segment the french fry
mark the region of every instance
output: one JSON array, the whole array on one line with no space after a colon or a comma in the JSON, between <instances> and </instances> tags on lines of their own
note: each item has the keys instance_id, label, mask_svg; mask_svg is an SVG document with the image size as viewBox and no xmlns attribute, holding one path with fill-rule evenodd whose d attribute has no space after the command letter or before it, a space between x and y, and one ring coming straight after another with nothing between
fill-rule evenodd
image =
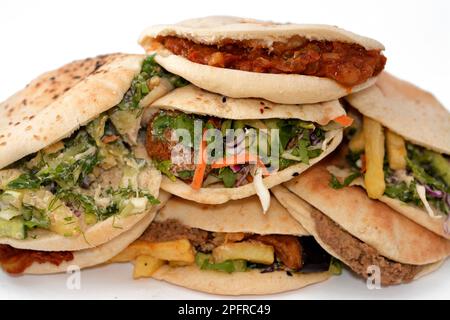
<instances>
[{"instance_id":1,"label":"french fry","mask_svg":"<svg viewBox=\"0 0 450 320\"><path fill-rule=\"evenodd\" d=\"M386 144L389 167L394 170L402 170L406 168L406 158L407 154L405 142L403 138L390 130L386 130Z\"/></svg>"},{"instance_id":2,"label":"french fry","mask_svg":"<svg viewBox=\"0 0 450 320\"><path fill-rule=\"evenodd\" d=\"M349 143L349 148L353 153L357 153L363 151L365 147L365 143L363 130L360 130L356 132L356 133L352 138Z\"/></svg>"},{"instance_id":3,"label":"french fry","mask_svg":"<svg viewBox=\"0 0 450 320\"><path fill-rule=\"evenodd\" d=\"M170 241L164 242L158 242L148 243L150 255L154 257L162 260L171 261L176 261L180 262L193 263L195 262L195 255L194 250L189 240L185 239L181 239L179 240Z\"/></svg>"},{"instance_id":4,"label":"french fry","mask_svg":"<svg viewBox=\"0 0 450 320\"><path fill-rule=\"evenodd\" d=\"M182 267L186 266L191 265L194 263L179 261L169 261L169 266L172 267Z\"/></svg>"},{"instance_id":5,"label":"french fry","mask_svg":"<svg viewBox=\"0 0 450 320\"><path fill-rule=\"evenodd\" d=\"M143 240L136 240L124 250L109 261L111 263L116 263L133 261L139 256L151 256L158 259L168 261L174 261L177 263L191 264L195 262L195 255L194 250L189 240L185 239L163 242L150 242Z\"/></svg>"},{"instance_id":6,"label":"french fry","mask_svg":"<svg viewBox=\"0 0 450 320\"><path fill-rule=\"evenodd\" d=\"M117 255L111 259L110 260L109 262L113 263L128 262L133 260L137 257L143 255L151 255L151 250L149 247L149 242L141 240L137 240L132 243L125 249Z\"/></svg>"},{"instance_id":7,"label":"french fry","mask_svg":"<svg viewBox=\"0 0 450 320\"><path fill-rule=\"evenodd\" d=\"M143 255L137 256L134 264L133 277L135 279L146 277L151 277L165 262L162 260L155 258L151 256Z\"/></svg>"},{"instance_id":8,"label":"french fry","mask_svg":"<svg viewBox=\"0 0 450 320\"><path fill-rule=\"evenodd\" d=\"M374 199L378 199L384 194L385 186L383 166L384 156L385 151L384 148L384 138L383 127L376 121L366 117L363 118L363 128L365 144L366 170L364 179L367 192L369 197Z\"/></svg>"},{"instance_id":9,"label":"french fry","mask_svg":"<svg viewBox=\"0 0 450 320\"><path fill-rule=\"evenodd\" d=\"M228 260L238 260L240 259L257 263L265 264L269 265L274 262L274 248L270 246L257 242L244 241L246 242L229 243L216 247L212 252L215 263L219 263Z\"/></svg>"}]
</instances>

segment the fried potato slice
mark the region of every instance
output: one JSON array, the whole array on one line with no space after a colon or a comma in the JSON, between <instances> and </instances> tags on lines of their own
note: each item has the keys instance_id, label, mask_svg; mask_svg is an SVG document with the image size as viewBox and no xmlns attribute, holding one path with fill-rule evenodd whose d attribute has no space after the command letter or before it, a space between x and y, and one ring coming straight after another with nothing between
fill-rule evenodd
<instances>
[{"instance_id":1,"label":"fried potato slice","mask_svg":"<svg viewBox=\"0 0 450 320\"><path fill-rule=\"evenodd\" d=\"M402 137L393 132L389 130L386 130L386 145L389 167L394 170L402 170L406 169L406 160L407 152L406 148L405 141Z\"/></svg>"},{"instance_id":2,"label":"fried potato slice","mask_svg":"<svg viewBox=\"0 0 450 320\"><path fill-rule=\"evenodd\" d=\"M162 260L153 257L151 256L141 255L137 257L136 257L134 265L133 276L134 279L151 277L161 266L165 264L166 263Z\"/></svg>"},{"instance_id":3,"label":"fried potato slice","mask_svg":"<svg viewBox=\"0 0 450 320\"><path fill-rule=\"evenodd\" d=\"M383 128L379 122L364 116L363 123L363 128L365 144L365 148L366 172L364 178L366 188L369 198L378 199L384 194L385 188L385 184L383 166L385 150L384 145L385 140Z\"/></svg>"},{"instance_id":4,"label":"fried potato slice","mask_svg":"<svg viewBox=\"0 0 450 320\"><path fill-rule=\"evenodd\" d=\"M242 260L269 265L274 262L274 248L271 246L263 244L259 242L253 241L243 241L245 242L229 243L216 247L212 252L215 263L219 263L228 260Z\"/></svg>"}]
</instances>

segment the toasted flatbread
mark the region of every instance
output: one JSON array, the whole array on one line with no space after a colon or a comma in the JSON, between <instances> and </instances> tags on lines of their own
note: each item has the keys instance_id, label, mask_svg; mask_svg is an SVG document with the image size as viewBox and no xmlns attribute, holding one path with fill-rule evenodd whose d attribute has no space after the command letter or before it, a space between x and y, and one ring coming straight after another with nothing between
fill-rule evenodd
<instances>
[{"instance_id":1,"label":"toasted flatbread","mask_svg":"<svg viewBox=\"0 0 450 320\"><path fill-rule=\"evenodd\" d=\"M104 112L114 107L121 101L131 85L134 77L140 73L145 55L122 54L118 53L100 56L72 62L52 71L42 74L23 89L0 104L0 169L66 138ZM73 237L67 237L42 229L35 229L28 233L28 238L23 240L8 238L0 238L0 243L23 249L51 251L65 251L80 250L95 247L109 241L122 233L144 218L146 214L137 214L126 217L112 217L87 228L84 233ZM160 172L151 167L139 177L139 185L157 198L161 179ZM162 83L161 88L146 96L145 100L149 104L170 89ZM0 185L4 185L8 175L0 172Z\"/></svg>"},{"instance_id":2,"label":"toasted flatbread","mask_svg":"<svg viewBox=\"0 0 450 320\"><path fill-rule=\"evenodd\" d=\"M375 86L360 92L346 97L347 101L362 114L375 120L412 143L443 154L450 154L450 112L431 94L405 81L401 80L384 71L380 76ZM433 217L423 208L383 195L379 200L410 219L443 237L450 239L450 234L446 232L444 227L447 219L445 215ZM355 179L352 184L365 188L363 179Z\"/></svg>"},{"instance_id":3,"label":"toasted flatbread","mask_svg":"<svg viewBox=\"0 0 450 320\"><path fill-rule=\"evenodd\" d=\"M83 233L73 237L68 237L43 229L36 229L29 232L27 239L0 238L0 244L7 244L19 249L24 249L46 251L72 251L83 250L96 247L109 241L125 232L144 219L148 212L131 215L125 217L113 216L105 220L88 227ZM159 195L159 189L161 180L161 176L160 172L154 169L148 169L142 177L141 187L143 186L156 197ZM153 210L150 207L149 211Z\"/></svg>"},{"instance_id":4,"label":"toasted flatbread","mask_svg":"<svg viewBox=\"0 0 450 320\"><path fill-rule=\"evenodd\" d=\"M201 270L196 266L190 266L174 268L167 266L163 266L152 276L156 279L161 280L187 288L212 294L227 295L251 295L274 294L299 289L309 285L327 280L332 275L328 272L287 275L285 272L280 271L268 273L262 273L258 270L254 270L246 272L237 272L230 274L220 272Z\"/></svg>"},{"instance_id":5,"label":"toasted flatbread","mask_svg":"<svg viewBox=\"0 0 450 320\"><path fill-rule=\"evenodd\" d=\"M134 76L140 72L144 55L113 54L74 62L42 75L35 79L24 89L0 104L0 169L23 157L38 151L64 138L69 136L81 126L92 120L101 113L113 107L119 103L128 89Z\"/></svg>"},{"instance_id":6,"label":"toasted flatbread","mask_svg":"<svg viewBox=\"0 0 450 320\"><path fill-rule=\"evenodd\" d=\"M346 99L350 104L365 116L372 118L396 133L415 144L422 146L440 153L450 154L450 113L432 94L421 89L410 83L397 78L387 72L383 72L379 77L375 85L363 91L349 95Z\"/></svg>"},{"instance_id":7,"label":"toasted flatbread","mask_svg":"<svg viewBox=\"0 0 450 320\"><path fill-rule=\"evenodd\" d=\"M394 261L414 265L424 265L434 263L446 258L450 253L450 242L408 219L380 201L369 199L364 190L358 187L347 187L337 190L329 186L330 174L327 170L330 161L325 161L310 169L302 175L284 184L287 189L333 220L343 229L355 237L373 247L382 255ZM283 205L288 202L279 199ZM304 227L311 232L305 224L301 222Z\"/></svg>"},{"instance_id":8,"label":"toasted flatbread","mask_svg":"<svg viewBox=\"0 0 450 320\"><path fill-rule=\"evenodd\" d=\"M300 75L258 73L213 67L192 62L183 57L175 55L163 48L155 49L155 38L159 36L177 36L204 44L214 44L224 39L243 40L257 40L269 45L275 41L282 41L297 35L313 40L323 40L347 42L359 44L368 50L384 50L383 45L374 40L354 34L334 26L320 25L280 24L271 22L233 17L214 16L189 20L173 25L161 25L148 28L141 34L139 42L147 52L157 52L156 60L165 68L171 72L179 75L201 88L235 98L257 97L280 103L292 104L303 103L312 103L337 99L348 94L349 90L331 79ZM364 83L351 88L351 92L357 92L374 84L376 78L372 77Z\"/></svg>"},{"instance_id":9,"label":"toasted flatbread","mask_svg":"<svg viewBox=\"0 0 450 320\"><path fill-rule=\"evenodd\" d=\"M130 229L110 241L98 246L94 248L76 251L73 252L73 259L70 261L65 261L58 265L50 263L34 263L23 272L26 274L49 274L66 272L70 266L75 266L82 269L102 264L106 262L118 254L141 235L153 220L159 210L166 204L170 197L170 194L163 192L159 195L160 204L157 206L152 208L150 212L146 214L143 218Z\"/></svg>"},{"instance_id":10,"label":"toasted flatbread","mask_svg":"<svg viewBox=\"0 0 450 320\"><path fill-rule=\"evenodd\" d=\"M309 234L288 212L277 200L272 196L271 205L266 214L262 213L260 203L257 196L252 196L247 198L228 202L220 205L203 205L174 196L158 214L154 221L162 221L170 219L175 219L187 226L214 232L224 232L229 233L238 232L242 232L258 234L285 234L301 236L305 236Z\"/></svg>"},{"instance_id":11,"label":"toasted flatbread","mask_svg":"<svg viewBox=\"0 0 450 320\"><path fill-rule=\"evenodd\" d=\"M276 198L283 203L286 208L293 216L296 219L304 225L307 230L313 235L318 243L331 255L350 266L353 264L325 241L323 240L313 217L314 214L323 214L314 207L283 186L277 186L271 190ZM440 260L426 264L412 267L414 275L410 280L418 279L438 269L446 259L444 257ZM401 284L404 280L399 272L397 279L389 279L390 284ZM352 248L340 248L340 252L347 250L352 251ZM334 240L339 244L339 238Z\"/></svg>"},{"instance_id":12,"label":"toasted flatbread","mask_svg":"<svg viewBox=\"0 0 450 320\"><path fill-rule=\"evenodd\" d=\"M245 232L259 234L286 234L300 236L310 235L273 196L271 206L266 214L263 213L257 197L253 196L248 198L229 202L225 204L212 206L199 204L175 197L171 198L166 205L158 214L154 221L162 221L172 219L176 219L186 226L214 232ZM172 267L166 264L153 274L153 278L191 289L214 294L229 295L245 295L270 294L299 289L308 285L327 280L332 274L328 272L296 273L289 275L284 271L276 271L262 274L260 270L252 270L244 272L236 272L229 274L225 272L202 270L195 265L183 267Z\"/></svg>"}]
</instances>

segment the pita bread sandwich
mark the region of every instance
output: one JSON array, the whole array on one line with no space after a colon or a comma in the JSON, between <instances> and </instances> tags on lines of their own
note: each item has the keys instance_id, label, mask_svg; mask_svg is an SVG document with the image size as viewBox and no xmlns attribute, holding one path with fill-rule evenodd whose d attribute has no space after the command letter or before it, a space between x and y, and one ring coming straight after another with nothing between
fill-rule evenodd
<instances>
[{"instance_id":1,"label":"pita bread sandwich","mask_svg":"<svg viewBox=\"0 0 450 320\"><path fill-rule=\"evenodd\" d=\"M208 92L192 85L188 85L173 91L154 102L144 115L144 120L147 124L147 136L146 143L148 156L155 161L157 168L164 174L161 185L162 189L185 199L207 204L220 204L230 200L242 199L256 194L260 197L264 210L268 210L270 197L267 189L286 181L299 174L331 153L341 143L343 123L348 119L343 108L337 100L315 105L306 104L297 106L277 104L261 99L234 99Z\"/></svg>"},{"instance_id":2,"label":"pita bread sandwich","mask_svg":"<svg viewBox=\"0 0 450 320\"><path fill-rule=\"evenodd\" d=\"M274 198L267 213L263 214L257 196L228 202L220 205L204 205L173 196L167 204L158 214L154 221L139 239L110 261L115 262L134 261L134 278L151 277L184 287L213 294L236 295L269 294L293 290L328 279L331 275L330 264L333 270L337 266L331 258L314 240L296 220Z\"/></svg>"},{"instance_id":3,"label":"pita bread sandwich","mask_svg":"<svg viewBox=\"0 0 450 320\"><path fill-rule=\"evenodd\" d=\"M13 275L26 274L44 274L67 273L73 268L82 269L92 267L106 263L125 249L133 242L141 236L153 220L158 210L163 207L171 195L162 191L158 198L160 203L152 208L142 219L128 230L115 237L111 240L96 247L75 251L47 251L37 250L19 249L6 245L0 245L0 266L8 273Z\"/></svg>"},{"instance_id":4,"label":"pita bread sandwich","mask_svg":"<svg viewBox=\"0 0 450 320\"><path fill-rule=\"evenodd\" d=\"M350 105L357 110L356 117L363 120L354 122L354 127L349 134L349 152L347 159L346 170L335 170L334 173L339 179L351 176L356 179L351 182L366 189L369 196L386 204L410 219L441 236L450 239L449 223L450 203L450 114L431 94L420 89L387 73L383 73L374 87L352 95L346 98Z\"/></svg>"},{"instance_id":5,"label":"pita bread sandwich","mask_svg":"<svg viewBox=\"0 0 450 320\"><path fill-rule=\"evenodd\" d=\"M356 92L373 85L378 75L384 68L386 60L382 53L384 46L376 41L347 31L334 26L323 25L285 24L234 17L213 16L185 21L172 25L159 25L147 28L141 35L139 42L148 53L157 53L155 60L170 72L181 76L200 88L234 98L263 98L277 103L294 104L315 103L337 99L346 95L350 92Z\"/></svg>"},{"instance_id":6,"label":"pita bread sandwich","mask_svg":"<svg viewBox=\"0 0 450 320\"><path fill-rule=\"evenodd\" d=\"M74 62L40 76L24 89L0 104L0 219L0 243L21 249L49 251L66 251L81 250L98 246L122 234L142 220L157 202L161 176L149 160L137 155L140 148L144 148L144 142L140 140L138 133L144 107L177 85L181 78L170 74L157 65L153 58L140 55L112 54Z\"/></svg>"},{"instance_id":7,"label":"pita bread sandwich","mask_svg":"<svg viewBox=\"0 0 450 320\"><path fill-rule=\"evenodd\" d=\"M450 242L408 219L380 201L370 199L361 188L354 186L347 186L337 190L330 186L330 174L326 168L333 163L329 158L314 166L302 175L282 185L272 189L273 194L316 240L327 252L344 263L352 270L364 278L379 279L382 285L392 285L408 282L436 269L450 253Z\"/></svg>"}]
</instances>

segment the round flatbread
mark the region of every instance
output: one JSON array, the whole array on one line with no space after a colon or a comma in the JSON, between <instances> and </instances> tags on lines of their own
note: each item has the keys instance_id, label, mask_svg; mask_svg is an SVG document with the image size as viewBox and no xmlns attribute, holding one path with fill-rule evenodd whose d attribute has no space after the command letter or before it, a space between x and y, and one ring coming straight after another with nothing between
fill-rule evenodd
<instances>
[{"instance_id":1,"label":"round flatbread","mask_svg":"<svg viewBox=\"0 0 450 320\"><path fill-rule=\"evenodd\" d=\"M167 204L158 214L154 221L161 221L174 219L191 228L196 228L213 232L224 232L229 233L238 232L251 233L263 235L268 234L282 234L302 236L308 235L308 233L289 213L278 201L276 198L272 197L270 206L267 212L264 214L257 196L252 196L247 198L233 201L218 205L205 205L190 201L177 197L172 197Z\"/></svg>"},{"instance_id":2,"label":"round flatbread","mask_svg":"<svg viewBox=\"0 0 450 320\"><path fill-rule=\"evenodd\" d=\"M155 108L179 111L190 114L206 115L220 118L236 120L257 119L269 119L273 118L288 119L298 119L315 122L321 125L325 125L340 116L347 115L341 104L336 100L313 104L292 105L275 103L262 99L239 99L231 98L209 92L193 85L189 85L174 90L156 101L144 112L153 113Z\"/></svg>"},{"instance_id":3,"label":"round flatbread","mask_svg":"<svg viewBox=\"0 0 450 320\"><path fill-rule=\"evenodd\" d=\"M187 288L212 294L227 295L251 295L274 294L299 289L309 285L327 280L331 276L330 272L294 274L290 276L285 272L280 271L268 273L262 273L258 270L254 270L245 272L236 272L232 274L205 270L201 270L196 266L179 267L175 268L168 266L163 266L153 274L153 278L164 281Z\"/></svg>"},{"instance_id":4,"label":"round flatbread","mask_svg":"<svg viewBox=\"0 0 450 320\"><path fill-rule=\"evenodd\" d=\"M320 40L337 41L358 44L368 50L384 50L383 45L376 41L344 30L334 26L320 25L280 24L271 22L233 17L222 17L214 16L204 18L188 20L174 25L161 25L148 28L141 34L139 42L148 53L157 53L156 61L169 71L182 77L201 88L235 98L257 97L280 103L292 104L303 103L312 103L337 99L348 94L349 91L356 92L368 87L375 83L375 78L370 78L366 82L354 87L350 90L329 79L303 75L259 73L213 67L192 62L183 57L175 55L166 49L155 44L155 38L159 36L177 36L204 44L214 44L224 39L243 40L255 40L269 45L275 41L284 41L293 36L301 36L311 40Z\"/></svg>"},{"instance_id":5,"label":"round flatbread","mask_svg":"<svg viewBox=\"0 0 450 320\"><path fill-rule=\"evenodd\" d=\"M151 207L149 211L124 217L121 217L117 215L110 217L105 220L88 227L84 232L77 236L68 237L43 229L36 229L29 232L27 239L0 238L0 244L6 244L19 249L24 249L44 251L73 251L82 250L90 248L94 248L102 244L110 241L128 230L145 218L152 209ZM161 173L155 169L148 169L143 173L140 185L145 187L148 192L158 198L161 179Z\"/></svg>"},{"instance_id":6,"label":"round flatbread","mask_svg":"<svg viewBox=\"0 0 450 320\"><path fill-rule=\"evenodd\" d=\"M191 228L196 228L213 232L245 232L257 234L284 234L300 236L310 235L273 196L269 210L264 214L261 208L257 196L247 198L229 202L225 204L211 206L200 204L175 197L171 198L166 205L158 214L154 221L174 219ZM289 275L283 271L263 273L259 270L252 270L244 272L236 272L229 274L224 272L203 270L194 265L183 267L171 267L165 264L151 277L187 288L213 294L230 295L242 295L271 294L299 289L308 285L326 280L332 275L328 272L302 273L293 273Z\"/></svg>"},{"instance_id":7,"label":"round flatbread","mask_svg":"<svg viewBox=\"0 0 450 320\"><path fill-rule=\"evenodd\" d=\"M38 77L23 89L0 104L0 169L14 162L43 149L69 136L82 126L118 104L130 87L133 79L141 71L144 55L123 54L117 53L72 62ZM42 229L30 231L27 239L19 240L8 238L0 238L0 243L23 249L50 251L66 251L81 250L98 246L121 234L145 217L145 214L138 214L125 217L112 217L87 228L81 235L73 237L67 237ZM154 196L158 196L161 174L156 170L151 168L139 177L139 185ZM155 99L167 91L157 90L158 95L150 95ZM3 185L3 178L0 174L0 185ZM147 98L148 103L153 102Z\"/></svg>"},{"instance_id":8,"label":"round flatbread","mask_svg":"<svg viewBox=\"0 0 450 320\"><path fill-rule=\"evenodd\" d=\"M386 127L415 144L422 146L440 153L450 154L450 113L432 94L421 89L408 82L401 80L386 72L383 72L373 87L360 92L349 95L346 99L351 105L364 115L374 119Z\"/></svg>"},{"instance_id":9,"label":"round flatbread","mask_svg":"<svg viewBox=\"0 0 450 320\"><path fill-rule=\"evenodd\" d=\"M151 114L160 109L167 110L176 110L184 112L211 116L228 119L256 119L267 118L298 119L310 121L325 125L336 118L346 113L338 101L327 102L316 105L302 105L296 106L276 104L258 99L238 99L230 98L224 99L219 95L202 90L194 86L189 86L175 90L154 102L147 110ZM232 200L242 199L257 194L254 185L250 183L239 187L231 188L226 188L221 185L213 185L195 190L188 184L179 179L173 181L164 176L161 185L162 189L182 198L205 204L220 204ZM263 183L268 189L291 179L330 154L342 142L342 129L338 129L327 132L327 144L324 151L318 157L311 159L309 165L302 163L295 164L264 178Z\"/></svg>"},{"instance_id":10,"label":"round flatbread","mask_svg":"<svg viewBox=\"0 0 450 320\"><path fill-rule=\"evenodd\" d=\"M142 219L130 229L108 242L94 248L77 251L73 252L73 259L70 261L65 261L58 265L56 265L49 263L34 263L23 272L26 274L49 274L66 272L70 266L75 266L80 269L82 269L98 265L106 262L118 254L141 235L153 220L157 212L166 204L170 197L170 194L162 192L159 197L160 203L157 207L153 207L149 213L144 215Z\"/></svg>"},{"instance_id":11,"label":"round flatbread","mask_svg":"<svg viewBox=\"0 0 450 320\"><path fill-rule=\"evenodd\" d=\"M323 239L313 216L323 214L283 186L278 186L272 189L273 194L279 199L292 215L296 219L304 225L307 230L314 236L316 240L329 254L343 262L352 268L355 263L355 259L360 261L356 264L367 264L372 262L365 261L365 259L370 259L370 257L360 252L358 257L354 248L347 248L342 246L337 238L332 241L337 241L341 247L337 249ZM418 279L438 269L443 263L445 259L440 260L433 263L418 266L404 265L393 261L389 262L382 257L377 257L377 262L382 264L384 269L387 267L391 270L381 269L382 282L386 285L398 284ZM361 266L358 266L355 272L361 272ZM387 280L385 272L389 273ZM404 268L406 271L401 272ZM345 233L347 231L340 231ZM355 241L358 242L357 238Z\"/></svg>"},{"instance_id":12,"label":"round flatbread","mask_svg":"<svg viewBox=\"0 0 450 320\"><path fill-rule=\"evenodd\" d=\"M378 200L384 203L396 211L402 214L411 220L442 237L450 240L450 234L446 232L445 227L447 220L447 216L439 216L431 217L426 210L413 204L405 203L400 200L383 195ZM326 168L338 178L344 179L353 173L349 168L338 168L333 166ZM359 177L350 182L350 186L358 186L366 189L363 177Z\"/></svg>"},{"instance_id":13,"label":"round flatbread","mask_svg":"<svg viewBox=\"0 0 450 320\"><path fill-rule=\"evenodd\" d=\"M69 136L81 126L92 120L100 114L118 104L122 99L125 93L130 87L133 77L140 72L144 55L112 54L73 62L58 69L42 75L35 79L24 89L0 104L0 169L23 157L38 151L64 138Z\"/></svg>"},{"instance_id":14,"label":"round flatbread","mask_svg":"<svg viewBox=\"0 0 450 320\"><path fill-rule=\"evenodd\" d=\"M294 209L305 207L305 201L328 217L350 234L363 242L376 249L379 254L392 260L411 265L426 265L440 261L450 255L450 242L406 218L380 201L369 199L364 190L358 187L347 187L337 190L329 186L330 174L327 170L328 160L313 167L301 176L283 185L295 196L286 200L278 199L284 206L288 205ZM312 227L308 227L306 220L300 220L305 229L311 232ZM296 195L300 200L295 200Z\"/></svg>"},{"instance_id":15,"label":"round flatbread","mask_svg":"<svg viewBox=\"0 0 450 320\"><path fill-rule=\"evenodd\" d=\"M375 120L412 143L440 153L450 154L450 114L440 102L431 94L405 81L401 80L384 71L380 76L375 86L360 92L346 97L347 101L362 114ZM406 203L399 200L383 195L379 200L419 224L445 238L450 239L450 235L444 228L448 218L444 215L433 218L426 210L411 203ZM355 179L352 184L365 188L363 179Z\"/></svg>"}]
</instances>

